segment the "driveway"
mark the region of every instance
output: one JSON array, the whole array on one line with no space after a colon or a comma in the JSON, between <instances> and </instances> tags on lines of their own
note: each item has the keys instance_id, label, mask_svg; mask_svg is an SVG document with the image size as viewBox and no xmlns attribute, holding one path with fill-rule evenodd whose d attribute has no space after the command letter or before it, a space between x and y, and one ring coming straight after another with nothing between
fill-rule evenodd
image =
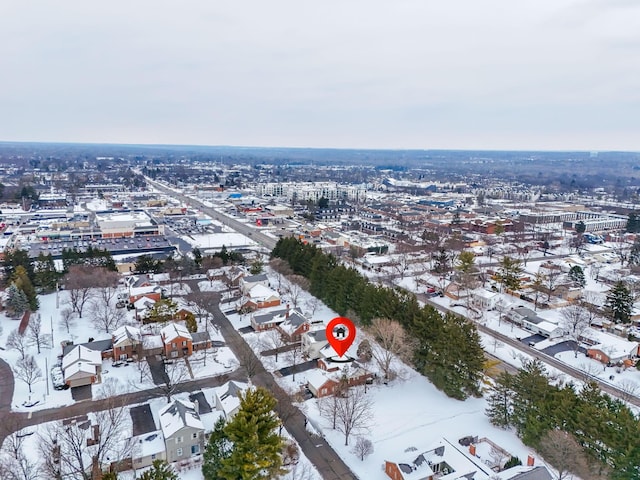
<instances>
[{"instance_id":1,"label":"driveway","mask_svg":"<svg viewBox=\"0 0 640 480\"><path fill-rule=\"evenodd\" d=\"M300 373L306 371L311 370L318 367L318 363L317 360L309 360L309 361L298 364L294 366L285 367L279 370L280 374L284 377L285 376L293 375L295 373Z\"/></svg>"},{"instance_id":2,"label":"driveway","mask_svg":"<svg viewBox=\"0 0 640 480\"><path fill-rule=\"evenodd\" d=\"M149 404L147 404L131 407L129 410L132 422L132 426L133 436L141 435L147 433L157 430L153 416Z\"/></svg>"},{"instance_id":3,"label":"driveway","mask_svg":"<svg viewBox=\"0 0 640 480\"><path fill-rule=\"evenodd\" d=\"M84 385L86 386L75 387L71 388L71 394L74 401L92 400L92 394L91 385Z\"/></svg>"},{"instance_id":4,"label":"driveway","mask_svg":"<svg viewBox=\"0 0 640 480\"><path fill-rule=\"evenodd\" d=\"M559 353L569 351L573 352L576 347L577 346L579 352L586 354L586 350L582 347L576 345L576 342L572 340L567 340L551 346L547 347L541 351L546 354L550 356L554 356Z\"/></svg>"},{"instance_id":5,"label":"driveway","mask_svg":"<svg viewBox=\"0 0 640 480\"><path fill-rule=\"evenodd\" d=\"M531 346L543 341L547 340L547 338L541 335L537 334L520 339L520 342L526 345Z\"/></svg>"},{"instance_id":6,"label":"driveway","mask_svg":"<svg viewBox=\"0 0 640 480\"><path fill-rule=\"evenodd\" d=\"M166 377L165 368L163 364L163 360L159 356L151 355L147 357L147 362L149 366L149 371L151 375L153 381L155 385L164 385L166 382Z\"/></svg>"},{"instance_id":7,"label":"driveway","mask_svg":"<svg viewBox=\"0 0 640 480\"><path fill-rule=\"evenodd\" d=\"M12 399L14 391L14 381L13 372L9 364L0 359L0 411L4 410L9 411L11 408Z\"/></svg>"}]
</instances>

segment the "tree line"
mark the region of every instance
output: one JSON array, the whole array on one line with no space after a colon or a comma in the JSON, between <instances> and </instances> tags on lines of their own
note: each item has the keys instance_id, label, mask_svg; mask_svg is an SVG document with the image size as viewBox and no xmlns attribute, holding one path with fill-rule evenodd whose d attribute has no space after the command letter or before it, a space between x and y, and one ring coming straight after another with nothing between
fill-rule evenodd
<instances>
[{"instance_id":1,"label":"tree line","mask_svg":"<svg viewBox=\"0 0 640 480\"><path fill-rule=\"evenodd\" d=\"M346 315L364 326L368 326L374 318L386 318L398 321L412 340L414 366L438 388L451 397L461 399L471 396L480 396L480 381L483 369L484 354L476 328L462 317L448 313L443 315L431 306L420 307L414 294L404 290L372 284L355 269L341 265L335 257L324 253L313 245L304 244L295 238L281 238L272 252L272 257L280 258L288 262L294 273L308 279L311 293L341 315Z\"/></svg>"},{"instance_id":2,"label":"tree line","mask_svg":"<svg viewBox=\"0 0 640 480\"><path fill-rule=\"evenodd\" d=\"M502 428L514 428L524 443L535 448L560 472L572 473L586 479L637 480L640 476L640 423L636 415L621 401L601 392L596 383L588 382L580 389L572 383L564 385L551 385L545 369L539 359L526 362L522 369L515 375L504 372L499 376L488 400L487 415L493 424Z\"/></svg>"}]
</instances>

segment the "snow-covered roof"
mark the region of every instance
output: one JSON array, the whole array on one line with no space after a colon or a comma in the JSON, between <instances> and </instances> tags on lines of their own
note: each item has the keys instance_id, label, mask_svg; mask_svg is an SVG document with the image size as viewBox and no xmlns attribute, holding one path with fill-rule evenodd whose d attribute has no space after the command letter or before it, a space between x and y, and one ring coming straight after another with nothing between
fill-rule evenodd
<instances>
[{"instance_id":1,"label":"snow-covered roof","mask_svg":"<svg viewBox=\"0 0 640 480\"><path fill-rule=\"evenodd\" d=\"M132 438L133 450L132 458L140 458L149 456L160 453L165 451L165 446L164 437L162 431L159 430L151 432L145 433Z\"/></svg>"},{"instance_id":2,"label":"snow-covered roof","mask_svg":"<svg viewBox=\"0 0 640 480\"><path fill-rule=\"evenodd\" d=\"M234 381L230 381L216 388L215 389L215 394L225 416L229 414L239 407L240 403L239 394L243 392L248 388L248 384L246 383Z\"/></svg>"},{"instance_id":3,"label":"snow-covered roof","mask_svg":"<svg viewBox=\"0 0 640 480\"><path fill-rule=\"evenodd\" d=\"M456 480L465 478L471 480L487 480L494 472L480 462L473 459L463 453L447 440L443 438L438 445L431 448L420 453L415 452L403 461L395 462L402 473L404 478L408 480L431 478L436 472L440 473L439 480ZM435 472L432 467L439 466L444 462L449 467L447 470L438 468Z\"/></svg>"},{"instance_id":4,"label":"snow-covered roof","mask_svg":"<svg viewBox=\"0 0 640 480\"><path fill-rule=\"evenodd\" d=\"M133 342L137 342L140 337L140 329L132 326L125 325L120 327L113 331L113 344L117 346L119 344L125 340L129 340Z\"/></svg>"},{"instance_id":5,"label":"snow-covered roof","mask_svg":"<svg viewBox=\"0 0 640 480\"><path fill-rule=\"evenodd\" d=\"M192 340L191 334L186 327L180 324L172 323L162 329L160 333L165 343L169 343L175 339L180 337Z\"/></svg>"},{"instance_id":6,"label":"snow-covered roof","mask_svg":"<svg viewBox=\"0 0 640 480\"><path fill-rule=\"evenodd\" d=\"M266 299L272 297L280 298L280 295L276 291L272 289L261 284L256 284L249 290L248 295L251 299L258 300Z\"/></svg>"},{"instance_id":7,"label":"snow-covered roof","mask_svg":"<svg viewBox=\"0 0 640 480\"><path fill-rule=\"evenodd\" d=\"M101 353L98 351L92 350L79 344L63 357L62 362L62 367L65 371L65 375L67 375L66 370L75 363L80 362L87 364L97 365L101 365L102 361Z\"/></svg>"},{"instance_id":8,"label":"snow-covered roof","mask_svg":"<svg viewBox=\"0 0 640 480\"><path fill-rule=\"evenodd\" d=\"M630 341L618 336L594 329L588 327L582 335L582 337L587 338L593 342L594 342L591 348L596 348L603 351L611 359L616 359L633 355L638 354L638 347L639 343Z\"/></svg>"},{"instance_id":9,"label":"snow-covered roof","mask_svg":"<svg viewBox=\"0 0 640 480\"><path fill-rule=\"evenodd\" d=\"M75 375L81 374L78 376L96 375L97 371L96 366L90 363L81 361L77 361L66 368L64 372L65 378L66 380L73 379Z\"/></svg>"},{"instance_id":10,"label":"snow-covered roof","mask_svg":"<svg viewBox=\"0 0 640 480\"><path fill-rule=\"evenodd\" d=\"M189 427L199 429L204 429L203 425L198 413L196 412L194 403L187 401L176 399L170 404L164 407L160 410L158 415L160 420L161 429L165 437L168 438L172 436L182 428Z\"/></svg>"}]
</instances>

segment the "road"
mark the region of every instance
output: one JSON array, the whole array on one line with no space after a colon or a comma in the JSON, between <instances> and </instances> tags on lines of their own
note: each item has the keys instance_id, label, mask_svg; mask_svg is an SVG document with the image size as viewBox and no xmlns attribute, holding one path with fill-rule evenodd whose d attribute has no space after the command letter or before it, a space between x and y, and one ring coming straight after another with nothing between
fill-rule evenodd
<instances>
[{"instance_id":1,"label":"road","mask_svg":"<svg viewBox=\"0 0 640 480\"><path fill-rule=\"evenodd\" d=\"M267 372L261 362L217 305L209 309L213 317L213 322L220 330L230 348L243 366L254 385L264 387L272 393L278 402L276 409L287 431L295 438L304 454L314 465L324 480L346 480L358 478L324 439L313 435L305 427L305 416L292 404L290 395L277 384L271 373ZM207 302L211 304L215 302Z\"/></svg>"},{"instance_id":2,"label":"road","mask_svg":"<svg viewBox=\"0 0 640 480\"><path fill-rule=\"evenodd\" d=\"M277 240L246 224L224 214L206 205L202 202L196 199L187 196L163 185L145 176L146 181L155 188L166 194L178 199L184 203L189 204L196 207L209 216L227 225L234 230L250 238L267 249L271 250L275 247Z\"/></svg>"},{"instance_id":3,"label":"road","mask_svg":"<svg viewBox=\"0 0 640 480\"><path fill-rule=\"evenodd\" d=\"M528 346L517 340L500 333L483 325L474 322L479 331L491 336L521 352L533 357L539 359L548 365L578 380L583 380L587 379L596 383L602 391L607 393L615 397L620 398L636 406L640 407L640 398L627 392L585 372L575 368L545 353ZM432 301L427 295L421 294L417 294L418 299L428 304L445 313L449 312L460 316L460 313Z\"/></svg>"}]
</instances>

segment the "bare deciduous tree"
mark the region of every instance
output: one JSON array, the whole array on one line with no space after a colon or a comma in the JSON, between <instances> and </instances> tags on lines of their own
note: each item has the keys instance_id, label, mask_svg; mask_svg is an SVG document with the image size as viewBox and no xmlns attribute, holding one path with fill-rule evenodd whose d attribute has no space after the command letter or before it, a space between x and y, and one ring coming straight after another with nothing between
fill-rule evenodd
<instances>
[{"instance_id":1,"label":"bare deciduous tree","mask_svg":"<svg viewBox=\"0 0 640 480\"><path fill-rule=\"evenodd\" d=\"M305 291L309 289L310 283L308 279L300 275L289 275L286 279L290 282L287 290L294 308L298 308L298 304L301 294Z\"/></svg>"},{"instance_id":2,"label":"bare deciduous tree","mask_svg":"<svg viewBox=\"0 0 640 480\"><path fill-rule=\"evenodd\" d=\"M53 424L40 436L39 445L41 456L45 459L43 467L50 478L70 478L88 480L92 479L91 468L94 462L101 468L109 467L111 463L120 461L130 457L133 447L127 426L128 418L128 411L124 406L119 396L120 388L116 381L106 381L101 388L100 397L108 400L108 409L92 413L89 420L85 422L62 422Z\"/></svg>"},{"instance_id":3,"label":"bare deciduous tree","mask_svg":"<svg viewBox=\"0 0 640 480\"><path fill-rule=\"evenodd\" d=\"M371 397L366 394L364 387L351 387L341 395L337 397L336 412L336 429L345 435L345 446L348 445L348 441L351 434L356 431L366 430L369 426L373 418L373 403Z\"/></svg>"},{"instance_id":4,"label":"bare deciduous tree","mask_svg":"<svg viewBox=\"0 0 640 480\"><path fill-rule=\"evenodd\" d=\"M40 354L41 352L41 347L49 347L50 343L49 340L51 335L46 335L42 333L42 323L40 314L34 314L30 318L26 333L26 335L32 345L35 345L37 348L37 353Z\"/></svg>"},{"instance_id":5,"label":"bare deciduous tree","mask_svg":"<svg viewBox=\"0 0 640 480\"><path fill-rule=\"evenodd\" d=\"M559 266L554 264L549 264L540 268L544 268L544 284L546 291L547 298L546 300L550 302L551 296L557 285L560 279L563 274Z\"/></svg>"},{"instance_id":6,"label":"bare deciduous tree","mask_svg":"<svg viewBox=\"0 0 640 480\"><path fill-rule=\"evenodd\" d=\"M562 325L567 336L573 341L574 357L577 358L579 347L579 342L585 331L589 327L588 312L579 304L571 304L561 309Z\"/></svg>"},{"instance_id":7,"label":"bare deciduous tree","mask_svg":"<svg viewBox=\"0 0 640 480\"><path fill-rule=\"evenodd\" d=\"M116 272L101 268L94 283L99 299L107 306L111 304L116 294L120 277L120 275Z\"/></svg>"},{"instance_id":8,"label":"bare deciduous tree","mask_svg":"<svg viewBox=\"0 0 640 480\"><path fill-rule=\"evenodd\" d=\"M73 309L68 307L61 310L60 315L60 322L66 329L68 335L71 328L74 324L75 319L76 315Z\"/></svg>"},{"instance_id":9,"label":"bare deciduous tree","mask_svg":"<svg viewBox=\"0 0 640 480\"><path fill-rule=\"evenodd\" d=\"M364 461L366 457L373 453L374 449L373 444L370 439L362 436L358 436L356 440L355 444L351 452L358 457L362 461Z\"/></svg>"},{"instance_id":10,"label":"bare deciduous tree","mask_svg":"<svg viewBox=\"0 0 640 480\"><path fill-rule=\"evenodd\" d=\"M640 385L632 380L626 379L618 383L618 387L622 392L622 400L628 401L637 396L640 389Z\"/></svg>"},{"instance_id":11,"label":"bare deciduous tree","mask_svg":"<svg viewBox=\"0 0 640 480\"><path fill-rule=\"evenodd\" d=\"M69 272L65 277L64 283L66 289L69 293L69 303L75 313L76 311L81 319L85 304L93 297L93 288L96 284L97 277L96 268L83 265L74 265L69 268Z\"/></svg>"},{"instance_id":12,"label":"bare deciduous tree","mask_svg":"<svg viewBox=\"0 0 640 480\"><path fill-rule=\"evenodd\" d=\"M24 359L28 345L27 346L28 340L23 334L22 336L17 329L9 333L6 343L7 348L17 350L20 354L22 359Z\"/></svg>"},{"instance_id":13,"label":"bare deciduous tree","mask_svg":"<svg viewBox=\"0 0 640 480\"><path fill-rule=\"evenodd\" d=\"M292 372L292 380L295 381L295 375L297 372L298 366L302 359L302 346L300 342L295 342L290 350L288 350L286 354L288 363L290 363Z\"/></svg>"},{"instance_id":14,"label":"bare deciduous tree","mask_svg":"<svg viewBox=\"0 0 640 480\"><path fill-rule=\"evenodd\" d=\"M100 301L94 301L90 303L89 312L93 325L98 329L107 333L109 333L123 325L127 319L125 311L123 309L115 308L102 300Z\"/></svg>"},{"instance_id":15,"label":"bare deciduous tree","mask_svg":"<svg viewBox=\"0 0 640 480\"><path fill-rule=\"evenodd\" d=\"M370 331L375 340L371 345L371 352L373 357L377 363L383 374L385 379L390 380L393 376L391 365L392 361L395 356L401 357L410 352L410 346L404 328L396 321L388 319L378 318L372 320Z\"/></svg>"},{"instance_id":16,"label":"bare deciduous tree","mask_svg":"<svg viewBox=\"0 0 640 480\"><path fill-rule=\"evenodd\" d=\"M159 388L167 399L167 403L170 403L172 396L176 393L179 384L185 381L189 378L189 373L185 363L181 360L173 360L172 363L163 362L164 367L163 370L163 383L157 386Z\"/></svg>"},{"instance_id":17,"label":"bare deciduous tree","mask_svg":"<svg viewBox=\"0 0 640 480\"><path fill-rule=\"evenodd\" d=\"M32 385L42 380L43 376L42 372L35 359L32 355L26 355L17 361L14 367L14 372L17 378L23 381L28 385L29 393L32 393Z\"/></svg>"},{"instance_id":18,"label":"bare deciduous tree","mask_svg":"<svg viewBox=\"0 0 640 480\"><path fill-rule=\"evenodd\" d=\"M539 453L558 471L558 480L572 478L572 473L582 478L592 478L588 473L590 469L585 451L584 449L573 436L566 432L559 430L550 430L541 440L539 449Z\"/></svg>"},{"instance_id":19,"label":"bare deciduous tree","mask_svg":"<svg viewBox=\"0 0 640 480\"><path fill-rule=\"evenodd\" d=\"M278 329L272 329L267 332L266 333L265 337L267 348L275 350L275 360L277 363L280 349L288 344L287 343L286 340Z\"/></svg>"}]
</instances>

